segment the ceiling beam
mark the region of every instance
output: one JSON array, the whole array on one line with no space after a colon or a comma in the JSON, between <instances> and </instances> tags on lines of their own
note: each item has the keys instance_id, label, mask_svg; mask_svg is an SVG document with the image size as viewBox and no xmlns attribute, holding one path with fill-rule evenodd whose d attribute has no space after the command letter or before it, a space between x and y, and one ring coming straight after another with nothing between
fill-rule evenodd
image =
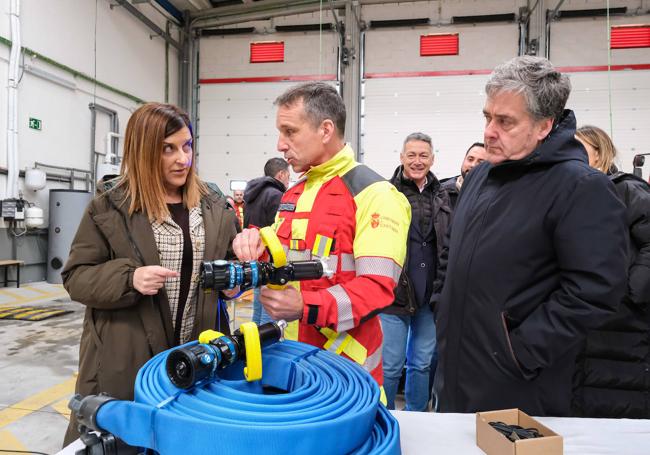
<instances>
[{"instance_id":1,"label":"ceiling beam","mask_svg":"<svg viewBox=\"0 0 650 455\"><path fill-rule=\"evenodd\" d=\"M174 47L180 52L184 51L183 50L182 46L167 33L163 30L156 24L138 9L127 0L116 0L119 5L123 7L130 13L152 30L156 35L161 37L167 42Z\"/></svg>"}]
</instances>

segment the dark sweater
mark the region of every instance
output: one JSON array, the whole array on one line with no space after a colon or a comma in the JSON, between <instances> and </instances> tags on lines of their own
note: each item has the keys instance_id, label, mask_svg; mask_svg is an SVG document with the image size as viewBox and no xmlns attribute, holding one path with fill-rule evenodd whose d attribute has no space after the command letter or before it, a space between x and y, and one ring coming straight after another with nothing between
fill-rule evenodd
<instances>
[{"instance_id":1,"label":"dark sweater","mask_svg":"<svg viewBox=\"0 0 650 455\"><path fill-rule=\"evenodd\" d=\"M244 213L244 227L247 228L253 226L261 228L273 224L278 207L282 196L286 190L283 183L271 177L266 176L254 179L248 182L244 195L244 200L246 205L246 209Z\"/></svg>"}]
</instances>

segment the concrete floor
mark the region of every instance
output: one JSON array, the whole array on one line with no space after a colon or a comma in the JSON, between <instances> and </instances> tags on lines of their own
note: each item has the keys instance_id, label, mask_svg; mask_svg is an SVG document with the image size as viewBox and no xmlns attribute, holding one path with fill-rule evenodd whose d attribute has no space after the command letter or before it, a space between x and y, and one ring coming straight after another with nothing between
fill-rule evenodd
<instances>
[{"instance_id":1,"label":"concrete floor","mask_svg":"<svg viewBox=\"0 0 650 455\"><path fill-rule=\"evenodd\" d=\"M5 453L20 453L11 451L28 451L54 454L60 451L69 416L68 401L73 394L78 364L78 352L84 306L71 300L61 285L54 285L46 283L31 283L20 288L0 288L0 311L6 306L51 307L74 310L72 313L37 322L0 320L0 452ZM250 295L245 295L235 305L236 311L235 326L250 319L252 314Z\"/></svg>"}]
</instances>

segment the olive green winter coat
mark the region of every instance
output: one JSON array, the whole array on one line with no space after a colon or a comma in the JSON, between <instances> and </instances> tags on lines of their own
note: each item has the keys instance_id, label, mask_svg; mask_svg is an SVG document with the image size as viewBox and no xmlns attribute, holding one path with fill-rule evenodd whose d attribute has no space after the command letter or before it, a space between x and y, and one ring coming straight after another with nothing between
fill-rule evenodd
<instances>
[{"instance_id":1,"label":"olive green winter coat","mask_svg":"<svg viewBox=\"0 0 650 455\"><path fill-rule=\"evenodd\" d=\"M79 373L75 391L83 396L104 392L113 397L125 400L133 400L135 378L139 368L153 356L172 347L174 334L169 304L164 287L154 296L141 295L133 286L133 272L139 266L160 265L158 251L148 217L140 211L128 216L128 201L124 204L121 189L117 188L95 198L89 205L81 221L72 245L68 260L62 273L64 285L73 300L86 305L79 355ZM226 200L212 193L202 198L201 205L205 231L205 260L232 258L232 242L237 232L237 224L234 212L226 208ZM221 332L229 333L225 313L217 314L216 293L207 293L198 288L197 310L193 333L195 339L202 330L217 328L219 320ZM72 418L65 440L65 445L78 437L75 419Z\"/></svg>"}]
</instances>

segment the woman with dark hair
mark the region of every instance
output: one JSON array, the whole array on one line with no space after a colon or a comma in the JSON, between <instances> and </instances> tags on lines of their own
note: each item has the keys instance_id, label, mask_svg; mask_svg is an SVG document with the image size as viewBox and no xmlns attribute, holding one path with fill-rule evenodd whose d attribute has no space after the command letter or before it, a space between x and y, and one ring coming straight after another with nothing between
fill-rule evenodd
<instances>
[{"instance_id":1,"label":"woman with dark hair","mask_svg":"<svg viewBox=\"0 0 650 455\"><path fill-rule=\"evenodd\" d=\"M630 174L619 172L614 164L616 149L610 138L602 129L592 126L583 126L576 131L576 138L585 146L591 166L607 174L614 184L621 200L626 206L626 222L629 228L630 240L628 289L615 317L602 327L588 333L585 349L579 360L573 401L575 414L586 417L629 418L650 418L650 192L650 186L642 180Z\"/></svg>"},{"instance_id":2,"label":"woman with dark hair","mask_svg":"<svg viewBox=\"0 0 650 455\"><path fill-rule=\"evenodd\" d=\"M80 223L62 276L65 287L72 299L86 305L80 348L79 374L75 392L84 395L103 393L125 401L133 399L135 378L139 368L155 354L198 337L201 330L216 329L224 333L230 333L225 306L218 306L216 295L198 291L199 268L202 261L233 257L232 241L238 231L234 213L226 208L226 200L212 192L198 177L193 159L191 126L187 113L169 104L147 103L133 113L126 128L121 174L113 187L95 198L88 207ZM75 419L72 415L65 441L66 445L78 436Z\"/></svg>"}]
</instances>

